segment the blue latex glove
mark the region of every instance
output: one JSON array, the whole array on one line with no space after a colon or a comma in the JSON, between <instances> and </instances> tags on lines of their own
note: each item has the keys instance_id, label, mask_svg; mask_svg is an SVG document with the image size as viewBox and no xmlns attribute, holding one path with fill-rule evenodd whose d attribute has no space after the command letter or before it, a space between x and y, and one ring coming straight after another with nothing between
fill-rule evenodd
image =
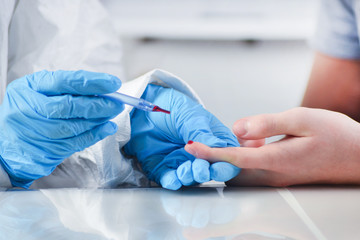
<instances>
[{"instance_id":1,"label":"blue latex glove","mask_svg":"<svg viewBox=\"0 0 360 240\"><path fill-rule=\"evenodd\" d=\"M0 107L0 162L8 174L13 186L28 187L36 179L48 175L67 157L90 146L109 135L114 134L117 129L117 125L109 121L123 110L123 104L114 102L108 99L93 95L115 92L121 85L121 80L109 74L80 71L41 71L15 80L8 85L3 103Z\"/></svg>"},{"instance_id":2,"label":"blue latex glove","mask_svg":"<svg viewBox=\"0 0 360 240\"><path fill-rule=\"evenodd\" d=\"M240 169L228 163L220 162L212 164L202 159L196 159L184 150L185 144L190 140L197 141L212 147L238 147L239 144L236 138L227 127L226 127L214 116L203 108L202 106L176 90L153 85L149 85L144 93L141 97L167 110L171 110L171 114L166 114L155 112L147 112L139 110L134 110L131 119L131 139L124 149L127 154L136 156L141 165L143 170L149 179L154 181L165 188L174 190L178 189L183 185L187 186L206 182L211 180L222 181L227 181L236 176L240 171Z\"/></svg>"}]
</instances>

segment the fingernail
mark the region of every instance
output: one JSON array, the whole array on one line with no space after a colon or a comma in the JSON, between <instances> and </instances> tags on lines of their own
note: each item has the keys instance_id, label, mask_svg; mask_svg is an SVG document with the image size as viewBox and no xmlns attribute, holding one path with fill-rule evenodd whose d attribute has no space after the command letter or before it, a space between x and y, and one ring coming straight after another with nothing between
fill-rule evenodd
<instances>
[{"instance_id":1,"label":"fingernail","mask_svg":"<svg viewBox=\"0 0 360 240\"><path fill-rule=\"evenodd\" d=\"M190 140L186 143L189 144L195 143L191 140Z\"/></svg>"},{"instance_id":2,"label":"fingernail","mask_svg":"<svg viewBox=\"0 0 360 240\"><path fill-rule=\"evenodd\" d=\"M243 121L237 124L238 123L236 123L233 128L233 131L235 135L239 137L242 136L246 135L248 131L248 127L249 123L248 121Z\"/></svg>"}]
</instances>

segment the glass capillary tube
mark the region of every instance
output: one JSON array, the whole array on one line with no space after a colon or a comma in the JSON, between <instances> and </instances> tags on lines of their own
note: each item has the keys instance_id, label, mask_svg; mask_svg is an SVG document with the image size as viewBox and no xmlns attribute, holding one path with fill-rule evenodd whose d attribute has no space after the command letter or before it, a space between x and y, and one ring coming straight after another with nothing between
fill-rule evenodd
<instances>
[{"instance_id":1,"label":"glass capillary tube","mask_svg":"<svg viewBox=\"0 0 360 240\"><path fill-rule=\"evenodd\" d=\"M170 114L170 111L165 110L156 105L152 104L152 103L140 98L137 98L120 93L116 92L113 93L101 95L104 97L106 97L112 99L117 100L125 104L130 105L136 108L146 111L163 112L169 114Z\"/></svg>"}]
</instances>

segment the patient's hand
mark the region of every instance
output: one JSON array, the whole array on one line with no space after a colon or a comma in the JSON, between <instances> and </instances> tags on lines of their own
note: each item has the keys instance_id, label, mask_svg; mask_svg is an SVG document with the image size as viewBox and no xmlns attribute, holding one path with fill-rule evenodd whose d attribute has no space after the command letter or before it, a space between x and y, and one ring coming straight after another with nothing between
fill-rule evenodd
<instances>
[{"instance_id":1,"label":"patient's hand","mask_svg":"<svg viewBox=\"0 0 360 240\"><path fill-rule=\"evenodd\" d=\"M250 117L239 120L234 124L233 130L244 147L238 148L211 148L199 143L188 144L184 149L196 157L209 160L213 162L223 161L231 163L243 169L241 173L231 183L237 185L255 185L284 186L300 184L360 184L360 124L348 117L339 113L325 110L304 108L297 108L276 114L267 114ZM275 135L285 135L284 139L268 144L264 144L264 139Z\"/></svg>"},{"instance_id":2,"label":"patient's hand","mask_svg":"<svg viewBox=\"0 0 360 240\"><path fill-rule=\"evenodd\" d=\"M226 127L215 117L200 105L176 90L153 85L149 85L144 93L141 97L167 110L171 110L171 114L166 114L155 112L147 112L139 110L134 110L131 119L131 139L124 149L127 154L136 156L148 178L156 182L165 188L174 190L178 189L183 185L187 186L205 182L212 180L223 181L228 181L234 177L239 173L240 169L228 163L221 162L212 164L200 158L195 158L184 150L185 144L190 140L197 141L212 147L226 147L230 146L234 147L239 146L236 138L227 127Z\"/></svg>"}]
</instances>

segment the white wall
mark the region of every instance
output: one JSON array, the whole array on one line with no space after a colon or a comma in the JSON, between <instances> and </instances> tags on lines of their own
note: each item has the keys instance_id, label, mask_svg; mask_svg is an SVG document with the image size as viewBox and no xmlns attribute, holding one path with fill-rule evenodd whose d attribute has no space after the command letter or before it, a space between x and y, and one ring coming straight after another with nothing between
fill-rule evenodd
<instances>
[{"instance_id":1,"label":"white wall","mask_svg":"<svg viewBox=\"0 0 360 240\"><path fill-rule=\"evenodd\" d=\"M257 114L282 111L299 105L305 88L312 60L312 54L304 41L267 41L250 44L242 42L184 41L153 41L149 42L133 41L128 41L125 46L126 50L124 54L125 68L129 79L136 77L154 68L161 68L169 71L183 78L196 90L204 102L207 108L228 126L231 127L234 121L241 117Z\"/></svg>"}]
</instances>

